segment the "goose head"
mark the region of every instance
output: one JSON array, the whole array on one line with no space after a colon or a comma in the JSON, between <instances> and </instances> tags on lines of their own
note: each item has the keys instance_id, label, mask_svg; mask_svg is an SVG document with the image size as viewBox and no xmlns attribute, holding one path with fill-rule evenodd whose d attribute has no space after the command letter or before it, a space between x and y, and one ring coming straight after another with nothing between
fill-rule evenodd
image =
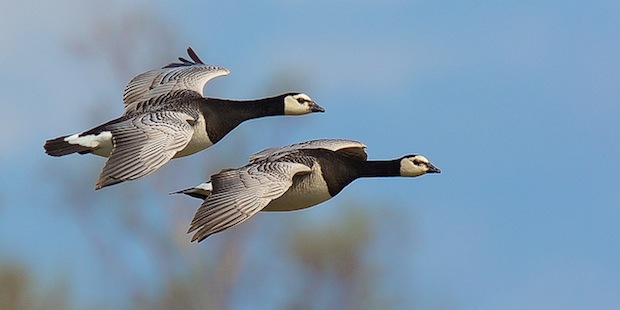
<instances>
[{"instance_id":1,"label":"goose head","mask_svg":"<svg viewBox=\"0 0 620 310\"><path fill-rule=\"evenodd\" d=\"M316 103L307 95L303 93L289 93L284 96L284 115L301 115L316 112L325 112L325 109L324 109Z\"/></svg>"},{"instance_id":2,"label":"goose head","mask_svg":"<svg viewBox=\"0 0 620 310\"><path fill-rule=\"evenodd\" d=\"M421 155L408 155L401 158L400 163L400 175L408 177L414 177L422 175L428 173L441 173L441 170L433 165L427 158Z\"/></svg>"}]
</instances>

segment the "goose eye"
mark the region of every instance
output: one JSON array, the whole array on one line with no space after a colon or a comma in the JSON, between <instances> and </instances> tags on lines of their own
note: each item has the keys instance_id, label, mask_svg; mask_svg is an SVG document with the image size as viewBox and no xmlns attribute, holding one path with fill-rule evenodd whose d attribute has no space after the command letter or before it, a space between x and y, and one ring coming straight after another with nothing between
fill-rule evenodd
<instances>
[{"instance_id":1,"label":"goose eye","mask_svg":"<svg viewBox=\"0 0 620 310\"><path fill-rule=\"evenodd\" d=\"M425 167L426 168L428 167L426 163L424 162L422 162L418 160L414 160L414 165L419 166Z\"/></svg>"}]
</instances>

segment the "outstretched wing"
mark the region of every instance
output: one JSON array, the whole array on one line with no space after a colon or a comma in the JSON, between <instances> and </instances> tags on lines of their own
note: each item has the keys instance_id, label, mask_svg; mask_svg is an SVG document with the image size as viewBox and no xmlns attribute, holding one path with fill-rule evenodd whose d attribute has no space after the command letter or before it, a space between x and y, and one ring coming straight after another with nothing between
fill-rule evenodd
<instances>
[{"instance_id":1,"label":"outstretched wing","mask_svg":"<svg viewBox=\"0 0 620 310\"><path fill-rule=\"evenodd\" d=\"M112 133L113 149L103 168L96 185L96 189L122 182L139 178L154 171L169 161L179 151L185 148L193 135L193 127L187 122L195 120L189 115L181 112L172 112L165 111L151 113L109 126Z\"/></svg>"},{"instance_id":2,"label":"outstretched wing","mask_svg":"<svg viewBox=\"0 0 620 310\"><path fill-rule=\"evenodd\" d=\"M275 159L281 155L285 155L298 150L307 149L327 149L335 152L340 151L345 152L349 155L364 161L367 159L367 155L365 151L366 146L362 143L358 141L345 139L318 139L316 140L311 140L276 148L269 148L253 154L250 158L250 163L258 162L267 158Z\"/></svg>"},{"instance_id":3,"label":"outstretched wing","mask_svg":"<svg viewBox=\"0 0 620 310\"><path fill-rule=\"evenodd\" d=\"M197 231L192 238L192 241L201 241L210 235L241 223L264 208L273 200L283 195L292 185L293 176L299 173L311 173L311 168L303 164L287 162L269 162L265 161L258 164L252 164L236 169L224 170L212 176L211 180L213 187L213 193L202 204L197 211L187 233Z\"/></svg>"},{"instance_id":4,"label":"outstretched wing","mask_svg":"<svg viewBox=\"0 0 620 310\"><path fill-rule=\"evenodd\" d=\"M229 71L226 68L204 64L196 54L190 47L187 51L192 61L179 57L179 63L171 63L161 69L153 70L142 73L133 78L126 86L123 95L123 102L127 106L133 103L145 101L165 95L173 91L180 90L191 90L203 96L203 89L205 84L210 80L217 77L228 75Z\"/></svg>"}]
</instances>

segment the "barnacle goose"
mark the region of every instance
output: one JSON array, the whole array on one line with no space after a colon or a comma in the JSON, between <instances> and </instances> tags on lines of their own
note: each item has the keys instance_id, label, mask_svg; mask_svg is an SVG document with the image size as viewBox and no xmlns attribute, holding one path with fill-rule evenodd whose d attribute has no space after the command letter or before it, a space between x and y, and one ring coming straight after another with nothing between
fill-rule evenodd
<instances>
[{"instance_id":1,"label":"barnacle goose","mask_svg":"<svg viewBox=\"0 0 620 310\"><path fill-rule=\"evenodd\" d=\"M203 97L203 87L210 79L230 74L226 68L204 64L190 46L187 51L191 60L179 57L180 62L170 64L160 69L148 71L138 75L129 82L124 90L123 99L125 110L122 116L83 132L47 140L44 146L46 153L52 156L62 156L74 153L85 154L89 153L108 157L96 183L95 189L142 177L156 170L173 158L187 156L202 150L216 143L237 126L246 120L268 116L281 115L298 115L325 111L304 93L287 93L271 97L253 100L233 100Z\"/></svg>"},{"instance_id":2,"label":"barnacle goose","mask_svg":"<svg viewBox=\"0 0 620 310\"><path fill-rule=\"evenodd\" d=\"M429 173L442 172L421 155L407 155L393 160L367 160L365 145L358 141L341 139L318 139L277 148L267 149L252 155L248 164L237 169L225 169L211 176L211 180L195 187L176 192L190 195L204 200L192 220L188 233L195 232L191 241L201 241L210 235L221 231L241 223L259 211L289 211L307 208L325 201L335 196L345 187L357 178L366 177L386 177L393 176L414 177Z\"/></svg>"}]
</instances>

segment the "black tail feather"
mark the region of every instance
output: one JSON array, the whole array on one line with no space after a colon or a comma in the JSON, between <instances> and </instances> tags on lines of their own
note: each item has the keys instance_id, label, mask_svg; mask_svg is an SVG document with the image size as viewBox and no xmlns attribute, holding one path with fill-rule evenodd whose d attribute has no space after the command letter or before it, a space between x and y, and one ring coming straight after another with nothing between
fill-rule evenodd
<instances>
[{"instance_id":1,"label":"black tail feather","mask_svg":"<svg viewBox=\"0 0 620 310\"><path fill-rule=\"evenodd\" d=\"M204 200L210 196L211 193L212 192L194 188L189 188L181 190L174 192L169 193L172 194L184 194L194 198L198 198L199 199Z\"/></svg>"},{"instance_id":2,"label":"black tail feather","mask_svg":"<svg viewBox=\"0 0 620 310\"><path fill-rule=\"evenodd\" d=\"M78 153L83 154L90 153L93 149L82 146L78 144L70 144L64 140L67 136L64 136L53 139L47 140L44 145L45 152L51 156L62 156L74 153Z\"/></svg>"}]
</instances>

